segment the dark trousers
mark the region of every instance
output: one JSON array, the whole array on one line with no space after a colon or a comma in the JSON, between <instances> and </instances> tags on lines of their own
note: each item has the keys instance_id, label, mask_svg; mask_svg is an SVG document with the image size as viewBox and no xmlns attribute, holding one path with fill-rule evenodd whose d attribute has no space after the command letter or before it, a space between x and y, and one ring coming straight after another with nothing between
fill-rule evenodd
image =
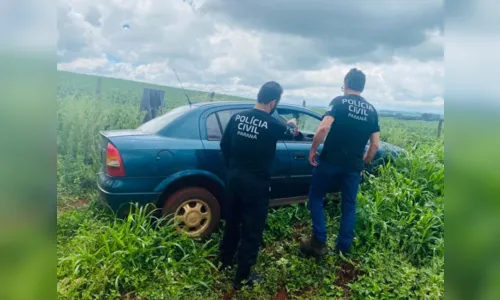
<instances>
[{"instance_id":1,"label":"dark trousers","mask_svg":"<svg viewBox=\"0 0 500 300\"><path fill-rule=\"evenodd\" d=\"M341 168L330 164L324 161L320 161L319 165L313 170L313 176L309 193L309 206L311 213L313 228L313 234L320 242L326 242L327 238L327 231L326 227L323 200L326 194L331 190L331 186L335 184L340 184L341 200L341 216L339 233L336 248L345 253L349 250L354 238L355 221L356 213L356 199L361 177L360 171L351 172L345 171Z\"/></svg>"},{"instance_id":2,"label":"dark trousers","mask_svg":"<svg viewBox=\"0 0 500 300\"><path fill-rule=\"evenodd\" d=\"M222 241L220 247L220 258L223 264L230 264L238 250L238 266L235 281L239 282L248 278L251 267L255 264L262 239L269 206L269 180L241 170L229 170L227 178L227 196L225 206L225 216L226 224Z\"/></svg>"}]
</instances>

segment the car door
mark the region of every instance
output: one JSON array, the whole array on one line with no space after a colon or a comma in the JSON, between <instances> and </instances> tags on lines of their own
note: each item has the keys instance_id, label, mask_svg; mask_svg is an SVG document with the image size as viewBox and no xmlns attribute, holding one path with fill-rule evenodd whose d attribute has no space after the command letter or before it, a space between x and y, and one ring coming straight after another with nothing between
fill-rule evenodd
<instances>
[{"instance_id":1,"label":"car door","mask_svg":"<svg viewBox=\"0 0 500 300\"><path fill-rule=\"evenodd\" d=\"M307 196L312 176L313 167L309 162L309 154L312 144L314 134L319 125L321 120L318 116L304 112L304 111L288 108L284 109L278 109L279 114L286 122L293 118L297 118L299 130L303 139L297 140L288 140L284 142L289 152L291 162L290 167L289 193L291 193L291 197ZM318 147L318 152L322 151L323 143Z\"/></svg>"},{"instance_id":2,"label":"car door","mask_svg":"<svg viewBox=\"0 0 500 300\"><path fill-rule=\"evenodd\" d=\"M225 115L231 115L242 110L240 109L227 109L223 110L211 110L204 113L200 121L200 133L204 149L203 169L204 169L213 173L223 180L226 178L226 169L224 159L220 147L220 143L224 129L229 119L228 118L224 125L223 121Z\"/></svg>"},{"instance_id":3,"label":"car door","mask_svg":"<svg viewBox=\"0 0 500 300\"><path fill-rule=\"evenodd\" d=\"M226 169L220 146L220 141L227 124L230 120L231 116L240 111L244 110L244 108L238 109L228 109L226 108L207 112L206 116L201 119L202 130L201 135L205 150L205 169L216 174L225 181L226 175ZM286 193L289 176L290 157L285 144L282 141L277 143L276 154L271 175L270 199L279 198Z\"/></svg>"}]
</instances>

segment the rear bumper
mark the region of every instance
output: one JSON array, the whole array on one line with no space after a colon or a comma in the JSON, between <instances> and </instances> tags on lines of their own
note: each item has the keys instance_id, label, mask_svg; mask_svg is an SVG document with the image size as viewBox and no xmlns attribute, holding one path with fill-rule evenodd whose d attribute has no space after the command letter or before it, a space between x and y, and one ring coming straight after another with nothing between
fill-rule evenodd
<instances>
[{"instance_id":1,"label":"rear bumper","mask_svg":"<svg viewBox=\"0 0 500 300\"><path fill-rule=\"evenodd\" d=\"M110 190L115 184L114 179L109 177L105 174L99 173L97 179L97 185L99 193L99 198L102 204L116 213L117 216L125 216L129 211L131 203L135 204L136 202L140 206L144 206L148 204L156 204L162 193L122 193L114 191L112 193Z\"/></svg>"}]
</instances>

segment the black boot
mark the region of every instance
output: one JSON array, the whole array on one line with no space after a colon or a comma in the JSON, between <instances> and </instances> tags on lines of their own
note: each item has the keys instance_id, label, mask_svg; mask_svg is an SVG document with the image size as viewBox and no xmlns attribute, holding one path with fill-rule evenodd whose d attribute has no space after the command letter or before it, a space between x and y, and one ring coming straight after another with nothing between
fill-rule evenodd
<instances>
[{"instance_id":1,"label":"black boot","mask_svg":"<svg viewBox=\"0 0 500 300\"><path fill-rule=\"evenodd\" d=\"M251 271L252 267L251 265L243 264L238 264L238 266L235 277L233 282L233 286L235 290L239 290L244 286L253 287L254 284L262 281L262 277L258 274L255 273Z\"/></svg>"},{"instance_id":2,"label":"black boot","mask_svg":"<svg viewBox=\"0 0 500 300\"><path fill-rule=\"evenodd\" d=\"M308 257L311 256L318 258L322 257L323 256L327 253L327 248L326 243L323 243L318 240L313 236L310 240L304 241L301 242L300 247L301 252Z\"/></svg>"},{"instance_id":3,"label":"black boot","mask_svg":"<svg viewBox=\"0 0 500 300\"><path fill-rule=\"evenodd\" d=\"M254 286L254 284L262 282L262 276L253 272L251 272L249 276L247 278L243 279L238 279L238 277L236 277L233 284L233 288L236 290L240 290L241 289L245 286L250 287L250 288Z\"/></svg>"},{"instance_id":4,"label":"black boot","mask_svg":"<svg viewBox=\"0 0 500 300\"><path fill-rule=\"evenodd\" d=\"M229 268L233 267L236 263L234 257L226 258L228 257L219 256L219 259L221 264L219 268L219 271L222 271Z\"/></svg>"},{"instance_id":5,"label":"black boot","mask_svg":"<svg viewBox=\"0 0 500 300\"><path fill-rule=\"evenodd\" d=\"M345 257L347 257L349 253L349 251L347 250L340 250L337 245L334 250L334 253L337 255L341 255Z\"/></svg>"}]
</instances>

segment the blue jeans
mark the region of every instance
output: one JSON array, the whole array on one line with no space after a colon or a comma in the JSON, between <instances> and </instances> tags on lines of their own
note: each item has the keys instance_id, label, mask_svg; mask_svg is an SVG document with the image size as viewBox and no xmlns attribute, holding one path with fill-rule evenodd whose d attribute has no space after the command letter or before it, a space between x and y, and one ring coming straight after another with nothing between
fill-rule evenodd
<instances>
[{"instance_id":1,"label":"blue jeans","mask_svg":"<svg viewBox=\"0 0 500 300\"><path fill-rule=\"evenodd\" d=\"M361 178L361 172L345 172L342 168L334 166L324 161L320 161L318 166L314 168L312 180L309 193L309 208L311 213L313 228L313 233L317 240L324 243L327 239L327 233L324 210L323 201L326 194L332 191L332 187L336 185L340 187L341 197L341 216L339 233L337 241L337 249L345 253L347 253L353 241L354 237L356 206L356 198Z\"/></svg>"}]
</instances>

